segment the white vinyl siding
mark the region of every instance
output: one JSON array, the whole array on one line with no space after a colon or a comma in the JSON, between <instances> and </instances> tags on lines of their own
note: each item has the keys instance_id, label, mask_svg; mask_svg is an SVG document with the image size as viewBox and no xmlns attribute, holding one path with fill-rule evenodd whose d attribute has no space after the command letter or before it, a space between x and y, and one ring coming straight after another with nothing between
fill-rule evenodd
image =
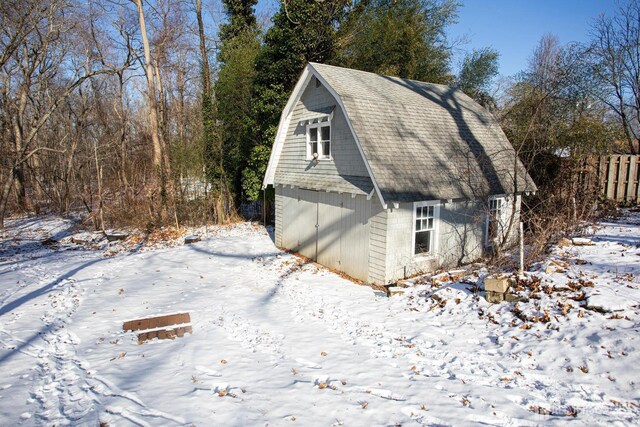
<instances>
[{"instance_id":1,"label":"white vinyl siding","mask_svg":"<svg viewBox=\"0 0 640 427\"><path fill-rule=\"evenodd\" d=\"M368 274L369 276L368 281L379 285L383 285L387 284L386 278L387 274L386 264L387 260L387 231L388 227L387 223L388 215L387 211L383 209L376 194L371 200L370 215L370 220L371 224L370 228L369 259Z\"/></svg>"}]
</instances>

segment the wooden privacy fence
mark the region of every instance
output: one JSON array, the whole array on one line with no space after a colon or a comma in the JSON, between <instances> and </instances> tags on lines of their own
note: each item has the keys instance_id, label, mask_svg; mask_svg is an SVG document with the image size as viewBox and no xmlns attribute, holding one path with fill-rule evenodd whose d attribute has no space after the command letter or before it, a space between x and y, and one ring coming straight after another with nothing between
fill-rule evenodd
<instances>
[{"instance_id":1,"label":"wooden privacy fence","mask_svg":"<svg viewBox=\"0 0 640 427\"><path fill-rule=\"evenodd\" d=\"M640 155L612 155L600 157L597 170L597 174L600 191L609 199L621 203L636 204L640 204Z\"/></svg>"}]
</instances>

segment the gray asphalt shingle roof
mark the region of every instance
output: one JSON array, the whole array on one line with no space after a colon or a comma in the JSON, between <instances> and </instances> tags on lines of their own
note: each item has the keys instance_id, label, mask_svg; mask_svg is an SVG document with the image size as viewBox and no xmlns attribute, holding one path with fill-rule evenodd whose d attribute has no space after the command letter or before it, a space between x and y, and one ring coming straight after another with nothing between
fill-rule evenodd
<instances>
[{"instance_id":1,"label":"gray asphalt shingle roof","mask_svg":"<svg viewBox=\"0 0 640 427\"><path fill-rule=\"evenodd\" d=\"M427 200L483 197L490 194L509 194L514 192L535 191L535 186L494 117L486 110L458 89L450 87L314 63L309 64L338 95L355 132L383 198L387 203Z\"/></svg>"}]
</instances>

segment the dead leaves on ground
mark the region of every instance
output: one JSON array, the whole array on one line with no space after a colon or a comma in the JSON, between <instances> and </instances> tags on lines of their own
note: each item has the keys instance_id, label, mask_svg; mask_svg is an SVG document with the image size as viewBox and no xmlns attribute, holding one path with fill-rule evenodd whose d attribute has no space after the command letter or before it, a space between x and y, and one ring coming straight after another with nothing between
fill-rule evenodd
<instances>
[{"instance_id":1,"label":"dead leaves on ground","mask_svg":"<svg viewBox=\"0 0 640 427\"><path fill-rule=\"evenodd\" d=\"M320 381L316 380L315 384L318 388L318 389L322 390L326 389L337 390L337 387L329 382L330 381Z\"/></svg>"},{"instance_id":2,"label":"dead leaves on ground","mask_svg":"<svg viewBox=\"0 0 640 427\"><path fill-rule=\"evenodd\" d=\"M595 286L594 282L585 278L580 278L570 281L564 285L552 285L543 283L545 279L535 275L530 275L526 277L518 277L514 289L521 296L527 298L520 305L516 302L511 310L513 315L523 323L518 327L522 330L528 330L536 323L547 324L547 329L558 328L550 324L551 320L555 320L559 322L561 318L569 316L572 311L576 313L577 318L583 318L585 314L586 303L589 296L586 290ZM555 297L555 301L546 299L547 307L543 310L540 306L543 302L543 295ZM624 317L614 314L607 319L619 319ZM533 299L533 308L528 304ZM519 326L512 323L512 327Z\"/></svg>"},{"instance_id":3,"label":"dead leaves on ground","mask_svg":"<svg viewBox=\"0 0 640 427\"><path fill-rule=\"evenodd\" d=\"M219 391L218 394L219 397L223 397L228 396L232 398L236 398L238 396L234 393L232 393L227 389L223 389Z\"/></svg>"},{"instance_id":4,"label":"dead leaves on ground","mask_svg":"<svg viewBox=\"0 0 640 427\"><path fill-rule=\"evenodd\" d=\"M550 323L550 315L549 310L544 310L542 315L533 315L529 316L522 311L519 305L519 303L515 303L512 312L514 316L521 320L525 324L522 326L532 323ZM521 329L529 329L530 326L526 327L521 327Z\"/></svg>"},{"instance_id":5,"label":"dead leaves on ground","mask_svg":"<svg viewBox=\"0 0 640 427\"><path fill-rule=\"evenodd\" d=\"M232 387L228 385L224 386L219 386L214 388L213 391L215 393L220 397L224 397L237 398L236 394L232 392L232 389L237 387ZM244 393L247 391L244 388L240 390Z\"/></svg>"},{"instance_id":6,"label":"dead leaves on ground","mask_svg":"<svg viewBox=\"0 0 640 427\"><path fill-rule=\"evenodd\" d=\"M564 412L555 412L542 406L536 405L532 405L528 408L530 412L536 413L541 415L552 416L557 416L576 417L579 412L577 409L572 406L568 406Z\"/></svg>"}]
</instances>

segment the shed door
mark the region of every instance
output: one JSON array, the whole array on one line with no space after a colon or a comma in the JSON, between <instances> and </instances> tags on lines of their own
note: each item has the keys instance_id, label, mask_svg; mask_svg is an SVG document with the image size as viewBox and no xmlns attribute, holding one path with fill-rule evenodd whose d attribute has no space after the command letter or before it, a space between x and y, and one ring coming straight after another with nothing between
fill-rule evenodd
<instances>
[{"instance_id":1,"label":"shed door","mask_svg":"<svg viewBox=\"0 0 640 427\"><path fill-rule=\"evenodd\" d=\"M342 259L341 266L341 270L353 277L363 280L368 280L369 253L370 220L371 210L371 202L364 196L358 196L354 198L346 193L343 197L341 240L340 238Z\"/></svg>"},{"instance_id":2,"label":"shed door","mask_svg":"<svg viewBox=\"0 0 640 427\"><path fill-rule=\"evenodd\" d=\"M282 232L281 243L283 247L298 252L298 228L300 224L298 224L298 189L283 187L282 194Z\"/></svg>"},{"instance_id":3,"label":"shed door","mask_svg":"<svg viewBox=\"0 0 640 427\"><path fill-rule=\"evenodd\" d=\"M316 260L317 258L317 230L318 206L318 191L299 189L298 197L297 210L293 228L297 229L298 239L297 246L294 250L307 257Z\"/></svg>"},{"instance_id":4,"label":"shed door","mask_svg":"<svg viewBox=\"0 0 640 427\"><path fill-rule=\"evenodd\" d=\"M322 192L320 192L318 202L318 243L317 262L330 268L337 269L341 269L341 247L342 225L342 194Z\"/></svg>"},{"instance_id":5,"label":"shed door","mask_svg":"<svg viewBox=\"0 0 640 427\"><path fill-rule=\"evenodd\" d=\"M371 210L370 201L364 196L353 197L349 194L341 194L301 189L285 189L283 193L289 200L283 203L283 227L282 238L283 246L301 254L330 268L342 271L355 278L367 281L369 249L369 218Z\"/></svg>"}]
</instances>

